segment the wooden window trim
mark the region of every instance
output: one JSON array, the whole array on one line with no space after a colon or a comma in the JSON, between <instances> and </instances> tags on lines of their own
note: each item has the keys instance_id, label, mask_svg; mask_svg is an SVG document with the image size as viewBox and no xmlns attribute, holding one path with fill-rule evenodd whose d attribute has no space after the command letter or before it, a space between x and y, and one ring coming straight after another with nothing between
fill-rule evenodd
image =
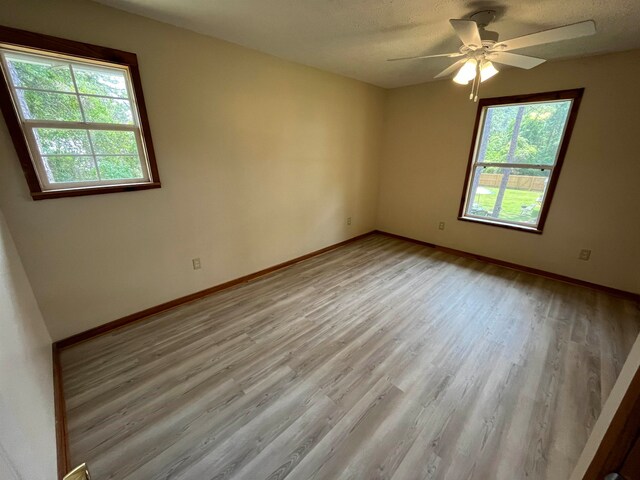
<instances>
[{"instance_id":1,"label":"wooden window trim","mask_svg":"<svg viewBox=\"0 0 640 480\"><path fill-rule=\"evenodd\" d=\"M473 131L471 145L458 215L458 220L484 225L494 226L536 234L542 234L548 214L575 123L581 100L584 92L584 88L557 91L481 99L479 102ZM509 223L465 216L465 204L470 183L480 128L483 118L483 112L485 107L534 102L554 101L555 100L573 100L568 116L563 138L559 148L556 162L550 175L545 200L541 209L538 225L530 227Z\"/></svg>"},{"instance_id":2,"label":"wooden window trim","mask_svg":"<svg viewBox=\"0 0 640 480\"><path fill-rule=\"evenodd\" d=\"M146 106L144 98L136 54L119 50L22 30L0 26L0 43L10 45L43 51L45 53L54 53L68 55L84 59L106 62L127 67L136 101L142 138L146 152L151 178L149 182L89 187L72 188L48 191L42 191L20 120L15 109L7 81L3 75L0 84L0 107L33 199L37 200L151 189L161 187L160 178L155 156Z\"/></svg>"}]
</instances>

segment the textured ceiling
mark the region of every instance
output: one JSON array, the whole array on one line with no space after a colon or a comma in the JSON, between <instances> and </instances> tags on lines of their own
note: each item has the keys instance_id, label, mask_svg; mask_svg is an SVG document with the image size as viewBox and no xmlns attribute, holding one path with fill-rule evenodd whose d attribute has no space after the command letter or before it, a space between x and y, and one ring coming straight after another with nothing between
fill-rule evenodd
<instances>
[{"instance_id":1,"label":"textured ceiling","mask_svg":"<svg viewBox=\"0 0 640 480\"><path fill-rule=\"evenodd\" d=\"M567 58L640 48L640 0L504 0L500 3L478 0L464 2L452 0L97 0L101 3L142 15L268 53L281 58L308 65L384 87L396 87L429 81L452 61L445 58L387 63L386 58L457 51L460 44L448 23L449 18L464 18L475 11L490 8L498 12L497 20L487 29L497 31L503 40L553 27L590 19L595 20L598 32L595 36L524 49L517 52L549 59Z\"/></svg>"}]
</instances>

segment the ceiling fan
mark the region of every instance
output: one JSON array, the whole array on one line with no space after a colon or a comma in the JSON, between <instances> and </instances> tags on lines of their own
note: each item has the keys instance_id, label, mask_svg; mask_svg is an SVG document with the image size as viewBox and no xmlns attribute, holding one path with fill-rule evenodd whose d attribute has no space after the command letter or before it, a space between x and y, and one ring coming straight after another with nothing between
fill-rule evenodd
<instances>
[{"instance_id":1,"label":"ceiling fan","mask_svg":"<svg viewBox=\"0 0 640 480\"><path fill-rule=\"evenodd\" d=\"M499 33L484 29L495 19L495 10L485 10L473 14L467 19L451 19L450 22L456 33L463 43L458 52L430 55L425 55L388 59L392 61L433 58L438 57L461 58L433 78L440 78L445 77L457 71L453 81L459 84L466 85L472 83L470 99L478 101L479 84L499 73L494 63L526 69L530 69L544 63L544 59L512 53L510 51L532 46L592 35L596 33L594 21L590 20L542 31L503 41L499 41Z\"/></svg>"}]
</instances>

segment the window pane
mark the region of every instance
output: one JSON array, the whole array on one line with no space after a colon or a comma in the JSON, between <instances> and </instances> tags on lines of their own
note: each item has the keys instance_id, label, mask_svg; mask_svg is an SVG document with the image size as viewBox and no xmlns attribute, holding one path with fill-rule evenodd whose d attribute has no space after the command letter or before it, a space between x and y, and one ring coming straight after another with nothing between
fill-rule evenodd
<instances>
[{"instance_id":1,"label":"window pane","mask_svg":"<svg viewBox=\"0 0 640 480\"><path fill-rule=\"evenodd\" d=\"M79 155L91 153L88 136L86 130L72 129L38 128L34 131L39 149L43 155L66 154L72 154Z\"/></svg>"},{"instance_id":2,"label":"window pane","mask_svg":"<svg viewBox=\"0 0 640 480\"><path fill-rule=\"evenodd\" d=\"M59 183L82 182L94 180L98 179L97 173L95 167L92 157L84 156L58 156L54 157L43 157L48 178L51 183Z\"/></svg>"},{"instance_id":3,"label":"window pane","mask_svg":"<svg viewBox=\"0 0 640 480\"><path fill-rule=\"evenodd\" d=\"M91 194L99 186L127 185L136 190L138 184L151 183L156 160L148 157L143 131L143 127L139 124L138 107L135 102L135 87L131 82L128 68L134 68L135 62L125 64L111 63L103 59L58 53L18 46L0 45L0 75L4 74L5 82L17 115L11 118L11 128L20 128L28 146L28 151L22 151L18 148L28 181L35 172L40 182L38 188L29 182L33 197L51 191L56 191L55 198L67 190L89 187L81 194ZM55 48L53 40L50 47Z\"/></svg>"},{"instance_id":4,"label":"window pane","mask_svg":"<svg viewBox=\"0 0 640 480\"><path fill-rule=\"evenodd\" d=\"M122 100L94 97L89 97L81 96L81 100L87 122L119 124L133 124L133 117L130 105L128 100Z\"/></svg>"},{"instance_id":5,"label":"window pane","mask_svg":"<svg viewBox=\"0 0 640 480\"><path fill-rule=\"evenodd\" d=\"M128 154L138 155L138 150L135 135L133 132L127 131L116 131L94 130L90 132L95 154L111 154L115 155Z\"/></svg>"},{"instance_id":6,"label":"window pane","mask_svg":"<svg viewBox=\"0 0 640 480\"><path fill-rule=\"evenodd\" d=\"M533 226L537 225L541 207L547 187L550 170L506 168L508 169L492 167L485 168L477 166L470 190L470 200L467 204L467 214L478 217L485 217L489 220L499 220L529 224Z\"/></svg>"},{"instance_id":7,"label":"window pane","mask_svg":"<svg viewBox=\"0 0 640 480\"><path fill-rule=\"evenodd\" d=\"M132 179L143 178L143 174L138 156L99 156L97 158L101 179Z\"/></svg>"},{"instance_id":8,"label":"window pane","mask_svg":"<svg viewBox=\"0 0 640 480\"><path fill-rule=\"evenodd\" d=\"M128 98L126 83L124 72L113 70L109 70L85 68L76 65L72 65L77 86L80 93L109 96L113 97Z\"/></svg>"},{"instance_id":9,"label":"window pane","mask_svg":"<svg viewBox=\"0 0 640 480\"><path fill-rule=\"evenodd\" d=\"M14 85L18 87L33 88L69 92L74 91L69 65L66 63L43 59L40 57L29 55L16 55L12 54L6 56L9 72Z\"/></svg>"},{"instance_id":10,"label":"window pane","mask_svg":"<svg viewBox=\"0 0 640 480\"><path fill-rule=\"evenodd\" d=\"M18 102L25 119L42 120L82 121L82 118L77 97L72 94L52 93L27 90L18 90Z\"/></svg>"},{"instance_id":11,"label":"window pane","mask_svg":"<svg viewBox=\"0 0 640 480\"><path fill-rule=\"evenodd\" d=\"M554 165L571 103L571 101L550 102L489 107L486 111L483 131L477 157L477 162L539 164Z\"/></svg>"}]
</instances>

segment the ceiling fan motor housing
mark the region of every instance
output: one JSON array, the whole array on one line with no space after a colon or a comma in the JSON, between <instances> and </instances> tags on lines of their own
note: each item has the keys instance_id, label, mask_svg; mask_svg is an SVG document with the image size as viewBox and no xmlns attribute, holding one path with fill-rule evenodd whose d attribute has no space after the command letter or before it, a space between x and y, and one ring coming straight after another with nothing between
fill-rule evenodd
<instances>
[{"instance_id":1,"label":"ceiling fan motor housing","mask_svg":"<svg viewBox=\"0 0 640 480\"><path fill-rule=\"evenodd\" d=\"M495 20L496 12L493 10L482 10L470 15L469 19L476 22L482 43L482 47L489 47L498 42L499 34L493 31L485 30L486 27Z\"/></svg>"},{"instance_id":2,"label":"ceiling fan motor housing","mask_svg":"<svg viewBox=\"0 0 640 480\"><path fill-rule=\"evenodd\" d=\"M484 11L479 11L469 16L469 19L477 23L479 28L487 27L490 23L494 21L496 16L496 11L492 10L482 10Z\"/></svg>"},{"instance_id":3,"label":"ceiling fan motor housing","mask_svg":"<svg viewBox=\"0 0 640 480\"><path fill-rule=\"evenodd\" d=\"M499 36L498 32L490 31L483 29L485 28L480 28L479 31L484 46L487 43L493 44L498 42Z\"/></svg>"}]
</instances>

